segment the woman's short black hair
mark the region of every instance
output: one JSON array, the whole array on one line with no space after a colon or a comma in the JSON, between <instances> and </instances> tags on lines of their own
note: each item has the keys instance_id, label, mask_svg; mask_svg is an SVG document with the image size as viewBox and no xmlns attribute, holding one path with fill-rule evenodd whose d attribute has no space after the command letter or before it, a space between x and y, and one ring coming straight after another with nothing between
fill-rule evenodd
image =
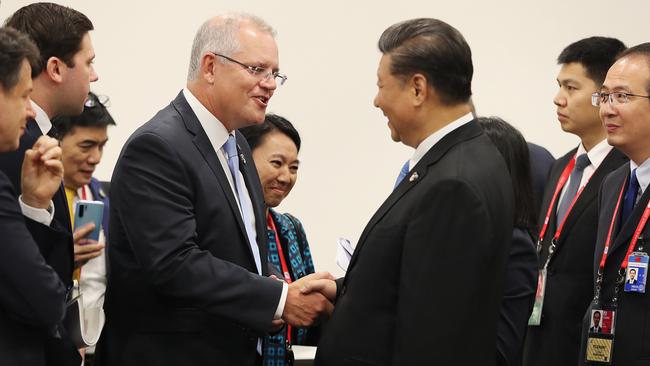
<instances>
[{"instance_id":1,"label":"woman's short black hair","mask_svg":"<svg viewBox=\"0 0 650 366\"><path fill-rule=\"evenodd\" d=\"M300 151L301 144L301 140L298 132L292 124L292 123L283 117L275 114L267 114L263 123L259 125L254 125L239 129L246 139L252 151L261 144L265 136L273 131L277 131L283 133L293 141L298 151Z\"/></svg>"},{"instance_id":2,"label":"woman's short black hair","mask_svg":"<svg viewBox=\"0 0 650 366\"><path fill-rule=\"evenodd\" d=\"M512 183L515 202L515 227L531 230L535 229L536 215L534 204L530 160L528 147L527 143L521 133L514 127L502 119L497 117L479 117L477 119L484 131L499 151L504 159L511 176Z\"/></svg>"}]
</instances>

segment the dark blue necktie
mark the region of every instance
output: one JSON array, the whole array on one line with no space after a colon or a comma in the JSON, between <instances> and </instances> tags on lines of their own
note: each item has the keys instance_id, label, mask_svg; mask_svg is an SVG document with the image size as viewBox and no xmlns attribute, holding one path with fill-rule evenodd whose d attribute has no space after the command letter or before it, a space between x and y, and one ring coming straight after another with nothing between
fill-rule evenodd
<instances>
[{"instance_id":1,"label":"dark blue necktie","mask_svg":"<svg viewBox=\"0 0 650 366\"><path fill-rule=\"evenodd\" d=\"M401 169L395 183L394 188L395 189L408 174L409 172L409 160L407 160Z\"/></svg>"},{"instance_id":2,"label":"dark blue necktie","mask_svg":"<svg viewBox=\"0 0 650 366\"><path fill-rule=\"evenodd\" d=\"M579 188L582 178L584 170L591 163L586 153L584 153L577 157L576 162L569 178L569 184L559 204L556 219L557 226L561 224L566 216L569 208L575 197Z\"/></svg>"},{"instance_id":3,"label":"dark blue necktie","mask_svg":"<svg viewBox=\"0 0 650 366\"><path fill-rule=\"evenodd\" d=\"M262 274L261 265L260 252L256 240L256 235L255 230L252 226L252 219L253 215L247 203L248 201L243 188L243 183L240 178L239 169L239 157L236 144L236 140L233 135L229 135L227 142L224 145L224 149L228 156L228 164L238 198L244 224L257 269L259 274Z\"/></svg>"},{"instance_id":4,"label":"dark blue necktie","mask_svg":"<svg viewBox=\"0 0 650 366\"><path fill-rule=\"evenodd\" d=\"M624 198L622 211L621 212L621 218L619 227L623 226L631 214L635 205L637 196L638 195L639 185L638 180L636 174L636 167L631 173L630 177Z\"/></svg>"}]
</instances>

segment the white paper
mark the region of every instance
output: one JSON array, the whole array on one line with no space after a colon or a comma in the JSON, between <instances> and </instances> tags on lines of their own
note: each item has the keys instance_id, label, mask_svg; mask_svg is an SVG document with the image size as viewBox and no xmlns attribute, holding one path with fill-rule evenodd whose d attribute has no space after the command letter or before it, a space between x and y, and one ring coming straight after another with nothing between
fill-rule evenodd
<instances>
[{"instance_id":1,"label":"white paper","mask_svg":"<svg viewBox=\"0 0 650 366\"><path fill-rule=\"evenodd\" d=\"M344 271L346 272L353 254L354 250L350 241L344 238L339 238L337 241L337 247L336 264Z\"/></svg>"},{"instance_id":2,"label":"white paper","mask_svg":"<svg viewBox=\"0 0 650 366\"><path fill-rule=\"evenodd\" d=\"M293 345L292 348L294 355L295 360L314 360L317 348L318 347L312 346L305 346Z\"/></svg>"}]
</instances>

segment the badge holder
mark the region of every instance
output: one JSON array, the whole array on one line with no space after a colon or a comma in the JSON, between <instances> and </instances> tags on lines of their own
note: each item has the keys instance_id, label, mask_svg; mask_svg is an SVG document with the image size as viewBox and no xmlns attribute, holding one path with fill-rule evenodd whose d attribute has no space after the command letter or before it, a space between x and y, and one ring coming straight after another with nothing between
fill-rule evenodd
<instances>
[{"instance_id":1,"label":"badge holder","mask_svg":"<svg viewBox=\"0 0 650 366\"><path fill-rule=\"evenodd\" d=\"M556 241L557 240L553 239L549 248L549 254L543 268L539 270L538 277L537 287L533 309L529 318L528 322L528 326L540 326L541 322L544 301L545 295L547 275L547 269L556 247ZM541 240L537 243L538 253L541 252Z\"/></svg>"},{"instance_id":2,"label":"badge holder","mask_svg":"<svg viewBox=\"0 0 650 366\"><path fill-rule=\"evenodd\" d=\"M590 321L587 339L585 359L586 362L598 365L610 365L612 362L615 336L616 318L618 295L619 290L625 279L622 270L618 278L614 296L611 307L604 307L599 305L599 298L602 281L602 274L598 273L596 292L593 304L591 308Z\"/></svg>"},{"instance_id":3,"label":"badge holder","mask_svg":"<svg viewBox=\"0 0 650 366\"><path fill-rule=\"evenodd\" d=\"M629 256L624 285L624 291L628 292L645 293L646 287L646 283L649 258L648 254L644 252L634 252Z\"/></svg>"}]
</instances>

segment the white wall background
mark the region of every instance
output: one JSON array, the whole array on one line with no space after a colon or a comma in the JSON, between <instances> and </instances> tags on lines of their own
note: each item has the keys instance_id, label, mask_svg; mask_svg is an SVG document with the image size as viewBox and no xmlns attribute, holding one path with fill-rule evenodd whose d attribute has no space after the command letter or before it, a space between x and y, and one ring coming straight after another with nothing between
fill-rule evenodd
<instances>
[{"instance_id":1,"label":"white wall background","mask_svg":"<svg viewBox=\"0 0 650 366\"><path fill-rule=\"evenodd\" d=\"M380 54L375 45L382 31L395 22L416 17L435 17L448 22L463 33L472 49L475 72L473 88L478 114L500 116L518 127L528 140L546 146L557 158L579 141L560 130L552 100L557 88L555 80L558 68L554 60L564 47L575 40L594 35L616 36L629 46L650 40L648 22L649 0L608 1L590 0L558 1L517 1L513 0L471 1L404 0L398 1L217 1L71 0L58 2L83 12L92 20L96 28L92 36L97 56L95 66L101 79L90 88L97 93L111 96L110 112L119 125L109 131L110 141L96 175L101 179L109 179L122 145L132 132L172 100L184 85L191 44L196 29L208 17L226 11L252 12L266 20L277 29L282 71L289 76L288 82L277 91L268 110L283 115L295 124L303 139L298 183L279 209L297 215L306 227L317 268L340 273L334 263L336 239L341 235L356 242L366 223L388 194L403 162L411 156L411 150L390 140L385 118L371 103L375 94L376 70ZM1 1L0 10L1 22L28 1Z\"/></svg>"}]
</instances>

